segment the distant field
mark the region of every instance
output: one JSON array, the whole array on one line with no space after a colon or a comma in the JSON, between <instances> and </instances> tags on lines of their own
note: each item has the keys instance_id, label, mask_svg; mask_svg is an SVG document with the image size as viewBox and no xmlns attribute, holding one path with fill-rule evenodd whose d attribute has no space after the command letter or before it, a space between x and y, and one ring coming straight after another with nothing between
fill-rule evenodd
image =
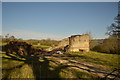
<instances>
[{"instance_id":1,"label":"distant field","mask_svg":"<svg viewBox=\"0 0 120 80\"><path fill-rule=\"evenodd\" d=\"M8 43L1 43L0 41L0 47L2 45L6 45Z\"/></svg>"},{"instance_id":2,"label":"distant field","mask_svg":"<svg viewBox=\"0 0 120 80\"><path fill-rule=\"evenodd\" d=\"M45 49L50 47L52 46L42 45L32 45L35 47L40 48L44 48Z\"/></svg>"},{"instance_id":3,"label":"distant field","mask_svg":"<svg viewBox=\"0 0 120 80\"><path fill-rule=\"evenodd\" d=\"M90 51L89 53L84 53L76 52L78 53L72 52L70 53L65 55L65 57L60 56L60 55L52 57L53 56L45 57L38 57L40 58L33 57L32 59L30 58L20 58L19 56L13 55L10 56L3 53L2 57L2 65L3 75L2 75L4 79L11 78L38 78L36 79L45 78L78 78L92 80L98 80L98 77L99 79L101 75L105 75L103 76L107 75L102 73L100 74L98 74L97 71L111 72L113 69L118 67L118 57L120 57L120 55L110 54L101 53L95 52ZM91 71L94 70L97 72L89 72L87 71Z\"/></svg>"}]
</instances>

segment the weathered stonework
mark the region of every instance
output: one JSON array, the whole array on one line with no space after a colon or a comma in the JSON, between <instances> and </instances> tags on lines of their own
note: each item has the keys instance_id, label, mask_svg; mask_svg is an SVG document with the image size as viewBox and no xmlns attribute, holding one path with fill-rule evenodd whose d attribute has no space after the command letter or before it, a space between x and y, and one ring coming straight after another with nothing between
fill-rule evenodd
<instances>
[{"instance_id":1,"label":"weathered stonework","mask_svg":"<svg viewBox=\"0 0 120 80\"><path fill-rule=\"evenodd\" d=\"M83 34L85 35L74 35L70 37L69 38L69 46L68 51L79 52L79 51L83 51L88 52L89 50L89 35L87 34Z\"/></svg>"},{"instance_id":2,"label":"weathered stonework","mask_svg":"<svg viewBox=\"0 0 120 80\"><path fill-rule=\"evenodd\" d=\"M66 47L64 46L69 45L69 38L66 38L62 40L61 41L58 46L59 47Z\"/></svg>"},{"instance_id":3,"label":"weathered stonework","mask_svg":"<svg viewBox=\"0 0 120 80\"><path fill-rule=\"evenodd\" d=\"M69 45L69 38L66 38L60 41L58 46L48 48L48 49L45 50L50 51L51 51L58 48L65 49L63 48L67 45Z\"/></svg>"},{"instance_id":4,"label":"weathered stonework","mask_svg":"<svg viewBox=\"0 0 120 80\"><path fill-rule=\"evenodd\" d=\"M89 34L84 34L82 35L72 35L71 37L67 38L66 38L62 40L61 41L58 46L49 48L50 49L46 49L49 51L53 51L52 50L61 48L62 49L66 52L72 52L70 51L75 52L79 52L80 51L85 52L83 51L88 52L89 50Z\"/></svg>"}]
</instances>

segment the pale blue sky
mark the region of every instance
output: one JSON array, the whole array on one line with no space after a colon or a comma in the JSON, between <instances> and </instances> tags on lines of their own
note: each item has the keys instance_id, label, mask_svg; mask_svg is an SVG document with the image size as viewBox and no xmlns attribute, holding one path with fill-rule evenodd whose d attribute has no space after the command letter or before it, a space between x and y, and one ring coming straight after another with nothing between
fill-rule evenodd
<instances>
[{"instance_id":1,"label":"pale blue sky","mask_svg":"<svg viewBox=\"0 0 120 80\"><path fill-rule=\"evenodd\" d=\"M2 4L0 0L0 36L2 33Z\"/></svg>"},{"instance_id":2,"label":"pale blue sky","mask_svg":"<svg viewBox=\"0 0 120 80\"><path fill-rule=\"evenodd\" d=\"M9 34L14 35L18 38L29 39L40 39L45 38L58 39L62 39L66 37L69 37L70 35L83 34L87 32L91 32L93 38L105 38L105 32L107 31L106 27L112 23L114 18L117 14L117 2L58 2L60 3L54 2L11 2L3 2L2 7L2 12L3 30L3 34L11 33Z\"/></svg>"},{"instance_id":3,"label":"pale blue sky","mask_svg":"<svg viewBox=\"0 0 120 80\"><path fill-rule=\"evenodd\" d=\"M29 2L27 1L32 2L118 2L120 0L1 0L4 2Z\"/></svg>"}]
</instances>

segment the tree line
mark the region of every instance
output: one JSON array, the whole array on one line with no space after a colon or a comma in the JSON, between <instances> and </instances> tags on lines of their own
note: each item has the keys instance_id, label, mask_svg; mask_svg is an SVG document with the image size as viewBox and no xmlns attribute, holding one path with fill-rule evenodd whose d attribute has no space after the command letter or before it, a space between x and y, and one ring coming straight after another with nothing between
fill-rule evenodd
<instances>
[{"instance_id":1,"label":"tree line","mask_svg":"<svg viewBox=\"0 0 120 80\"><path fill-rule=\"evenodd\" d=\"M107 27L107 31L106 34L110 36L109 37L103 40L97 41L99 40L94 41L96 40L92 41L91 42L91 50L102 52L108 53L119 54L120 54L120 2L118 2L118 13L116 17L114 19L114 23L111 24L111 25ZM102 41L102 43L98 43L101 41Z\"/></svg>"}]
</instances>

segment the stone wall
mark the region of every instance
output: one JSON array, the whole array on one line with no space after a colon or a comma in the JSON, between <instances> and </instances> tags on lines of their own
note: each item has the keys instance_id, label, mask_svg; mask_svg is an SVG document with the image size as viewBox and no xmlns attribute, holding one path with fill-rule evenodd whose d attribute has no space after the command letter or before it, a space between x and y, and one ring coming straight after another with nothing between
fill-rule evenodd
<instances>
[{"instance_id":1,"label":"stone wall","mask_svg":"<svg viewBox=\"0 0 120 80\"><path fill-rule=\"evenodd\" d=\"M58 45L58 46L48 48L48 49L45 50L50 51L51 51L55 49L62 48L60 49L65 49L63 48L67 45L69 45L69 38L64 38L66 39L61 40Z\"/></svg>"},{"instance_id":2,"label":"stone wall","mask_svg":"<svg viewBox=\"0 0 120 80\"><path fill-rule=\"evenodd\" d=\"M46 50L51 51L52 51L52 50L61 48L62 49L66 52L70 52L71 51L75 52L84 51L88 52L89 50L89 35L87 34L83 34L85 35L74 35L68 38L66 38L62 40L61 41L58 46L54 47L50 47L50 48Z\"/></svg>"},{"instance_id":3,"label":"stone wall","mask_svg":"<svg viewBox=\"0 0 120 80\"><path fill-rule=\"evenodd\" d=\"M88 52L89 50L89 37L91 37L87 34L83 34L85 35L74 35L70 37L69 38L69 47L68 51L79 52L80 51L84 51Z\"/></svg>"},{"instance_id":4,"label":"stone wall","mask_svg":"<svg viewBox=\"0 0 120 80\"><path fill-rule=\"evenodd\" d=\"M64 38L66 39L61 40L58 46L59 47L66 47L64 46L69 45L69 38Z\"/></svg>"}]
</instances>

